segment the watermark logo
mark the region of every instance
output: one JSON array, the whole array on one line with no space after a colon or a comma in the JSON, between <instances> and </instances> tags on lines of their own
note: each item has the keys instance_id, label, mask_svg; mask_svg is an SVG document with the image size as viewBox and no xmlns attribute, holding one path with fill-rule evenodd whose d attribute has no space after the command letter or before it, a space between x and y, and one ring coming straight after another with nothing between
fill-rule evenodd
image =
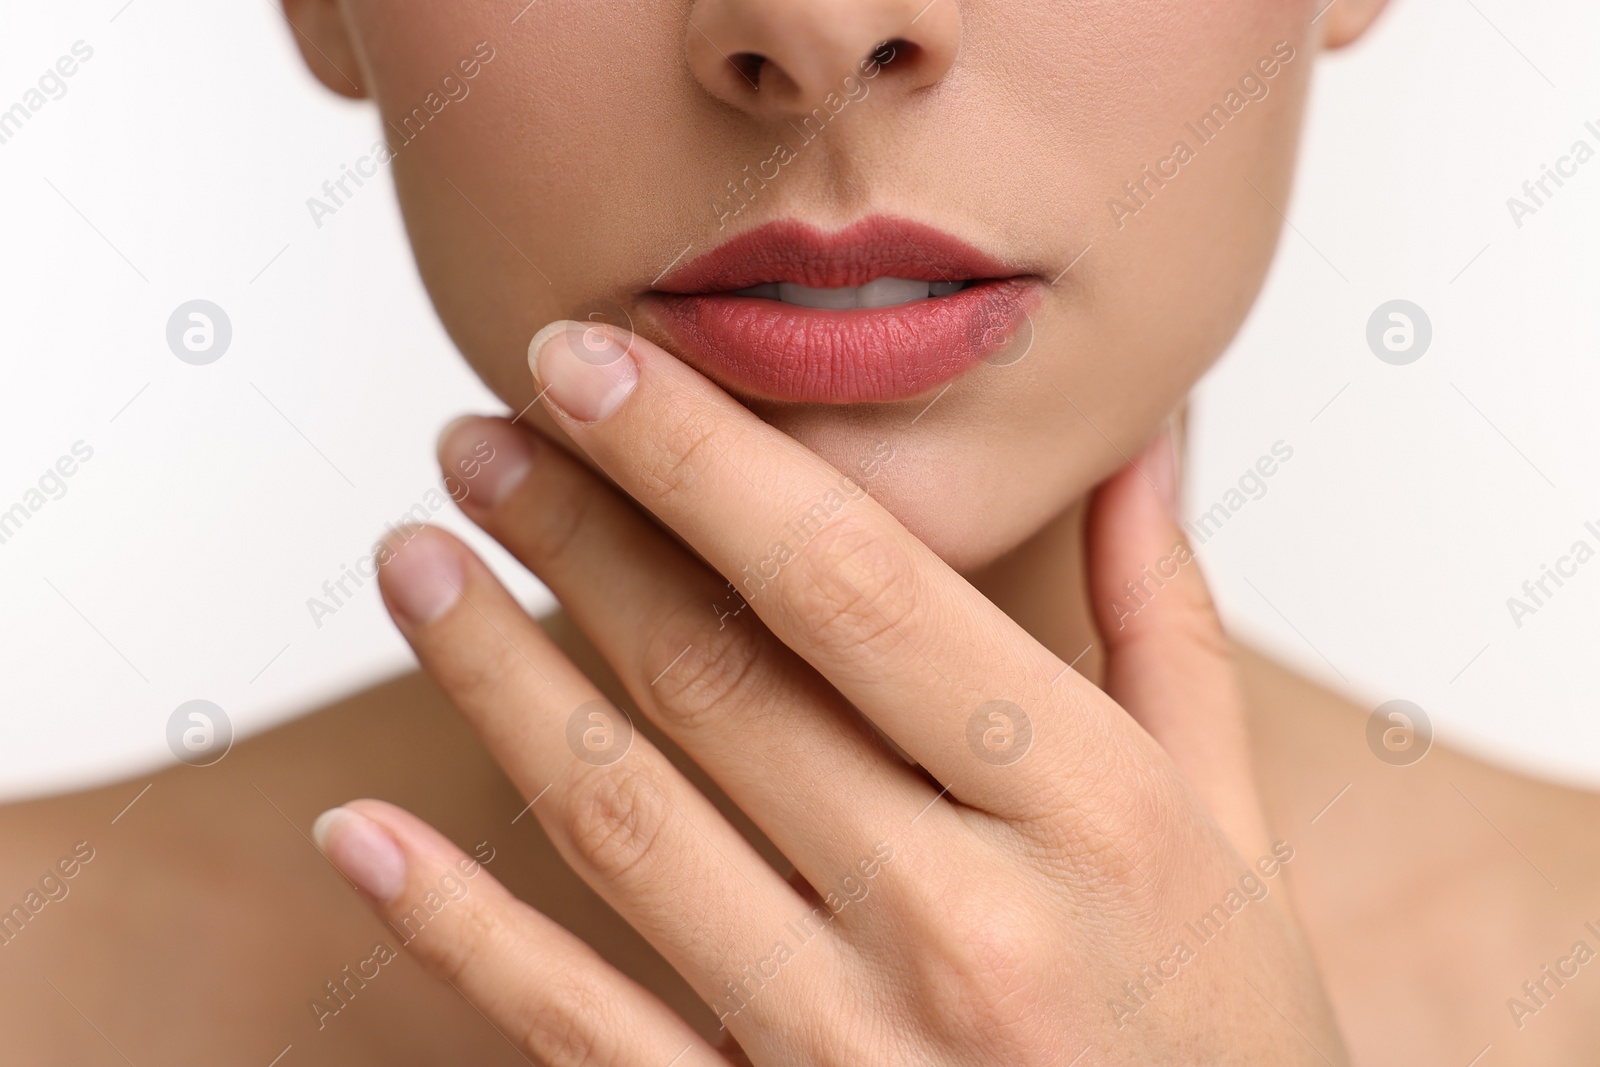
<instances>
[{"instance_id":1,"label":"watermark logo","mask_svg":"<svg viewBox=\"0 0 1600 1067\"><path fill-rule=\"evenodd\" d=\"M496 56L496 49L486 40L475 45L471 55L463 58L447 70L435 89L431 89L419 104L407 111L397 113L388 119L388 130L393 136L375 142L367 153L358 158L353 165L341 164L339 176L324 180L320 194L307 197L306 206L315 227L320 230L324 225L324 219L337 213L350 203L367 182L377 176L381 168L390 165L400 151L418 138L452 103L460 105L472 92L471 83Z\"/></svg>"},{"instance_id":2,"label":"watermark logo","mask_svg":"<svg viewBox=\"0 0 1600 1067\"><path fill-rule=\"evenodd\" d=\"M1422 358L1431 344L1432 334L1431 320L1421 307L1409 300L1395 299L1382 304L1373 311L1367 323L1366 334L1369 347L1376 357L1386 363L1397 366L1409 365Z\"/></svg>"},{"instance_id":3,"label":"watermark logo","mask_svg":"<svg viewBox=\"0 0 1600 1067\"><path fill-rule=\"evenodd\" d=\"M879 476L895 459L895 450L888 441L879 441L858 461L855 468L860 474L841 473L835 488L828 489L806 509L795 514L769 543L766 554L757 560L740 566L737 582L728 585L734 597L724 596L722 603L713 603L713 611L718 614L720 631L729 615L736 615L757 598L778 576L847 506L868 496L866 484ZM735 607L725 609L722 605L737 600Z\"/></svg>"},{"instance_id":4,"label":"watermark logo","mask_svg":"<svg viewBox=\"0 0 1600 1067\"><path fill-rule=\"evenodd\" d=\"M1251 502L1261 500L1269 491L1269 480L1295 455L1293 446L1281 439L1273 443L1268 453L1261 454L1251 467L1247 467L1238 478L1235 486L1231 486L1209 507L1197 511L1195 520L1183 522L1183 527L1195 546L1203 546L1227 523Z\"/></svg>"},{"instance_id":5,"label":"watermark logo","mask_svg":"<svg viewBox=\"0 0 1600 1067\"><path fill-rule=\"evenodd\" d=\"M0 504L0 544L5 544L17 535L26 523L49 502L61 499L68 491L68 480L94 455L94 449L81 439L71 445L70 454L61 455L52 466L46 468L38 478L35 486L28 488L17 502L7 508Z\"/></svg>"},{"instance_id":6,"label":"watermark logo","mask_svg":"<svg viewBox=\"0 0 1600 1067\"><path fill-rule=\"evenodd\" d=\"M200 366L214 363L224 355L230 346L232 335L231 320L220 306L208 300L196 299L180 305L172 313L167 323L166 335L169 348L177 358L192 365Z\"/></svg>"},{"instance_id":7,"label":"watermark logo","mask_svg":"<svg viewBox=\"0 0 1600 1067\"><path fill-rule=\"evenodd\" d=\"M975 350L986 353L983 360L991 366L1002 368L1018 365L1030 352L1036 337L1032 317L1024 312L1021 321L990 309L974 317L968 328L969 342Z\"/></svg>"},{"instance_id":8,"label":"watermark logo","mask_svg":"<svg viewBox=\"0 0 1600 1067\"><path fill-rule=\"evenodd\" d=\"M787 126L794 136L785 133L769 155L752 167L747 163L736 178L727 181L719 198L710 202L710 208L720 230L758 199L783 172L848 107L865 99L871 91L870 81L896 58L896 50L892 43L885 42L859 63L855 71L847 75L808 112L787 121Z\"/></svg>"},{"instance_id":9,"label":"watermark logo","mask_svg":"<svg viewBox=\"0 0 1600 1067\"><path fill-rule=\"evenodd\" d=\"M1522 1030L1526 1025L1527 1019L1537 1014L1550 1003L1568 983L1580 976L1583 967L1595 959L1596 953L1586 941L1581 939L1574 942L1569 953L1556 959L1553 964L1543 964L1534 978L1524 982L1519 995L1514 995L1506 1000L1507 1009L1518 1030ZM1600 940L1600 928L1592 921L1587 921L1582 925L1586 933Z\"/></svg>"},{"instance_id":10,"label":"watermark logo","mask_svg":"<svg viewBox=\"0 0 1600 1067\"><path fill-rule=\"evenodd\" d=\"M1112 600L1111 607L1116 619L1118 632L1125 628L1127 619L1137 615L1147 607L1167 582L1176 579L1182 567L1193 561L1195 557L1189 546L1180 539L1174 543L1172 551L1152 564L1144 565L1137 580L1129 579L1122 584L1126 596Z\"/></svg>"},{"instance_id":11,"label":"watermark logo","mask_svg":"<svg viewBox=\"0 0 1600 1067\"><path fill-rule=\"evenodd\" d=\"M1017 763L1027 754L1033 739L1033 731L1030 719L1020 706L1008 700L993 700L980 705L969 716L966 734L969 747L979 760L997 766L1007 766Z\"/></svg>"},{"instance_id":12,"label":"watermark logo","mask_svg":"<svg viewBox=\"0 0 1600 1067\"><path fill-rule=\"evenodd\" d=\"M1184 124L1184 135L1174 140L1171 149L1152 164L1142 164L1138 175L1124 182L1120 193L1107 198L1107 207L1118 230L1124 229L1127 220L1150 205L1158 193L1179 176L1183 169L1197 157L1201 149L1219 137L1227 126L1238 118L1250 104L1265 100L1271 91L1271 82L1298 54L1287 40L1276 42L1270 54L1259 57L1254 66L1244 72L1233 87L1205 113Z\"/></svg>"},{"instance_id":13,"label":"watermark logo","mask_svg":"<svg viewBox=\"0 0 1600 1067\"><path fill-rule=\"evenodd\" d=\"M781 976L782 971L814 938L823 933L845 908L865 901L871 890L871 881L895 858L891 841L878 841L869 855L862 856L832 887L817 885L820 903L801 916L784 921L781 934L766 953L727 971L732 976L722 979L722 996L708 1002L717 1013L723 1030L727 1028L728 1021L746 1008Z\"/></svg>"},{"instance_id":14,"label":"watermark logo","mask_svg":"<svg viewBox=\"0 0 1600 1067\"><path fill-rule=\"evenodd\" d=\"M204 767L220 762L230 750L234 735L230 718L222 708L211 701L196 699L181 704L172 713L167 722L166 735L169 748L179 760L191 766Z\"/></svg>"},{"instance_id":15,"label":"watermark logo","mask_svg":"<svg viewBox=\"0 0 1600 1067\"><path fill-rule=\"evenodd\" d=\"M7 908L0 903L0 933L0 948L6 947L50 905L64 901L71 892L71 882L96 855L94 847L85 840L73 844L71 853L60 857L34 884L28 887L24 895Z\"/></svg>"},{"instance_id":16,"label":"watermark logo","mask_svg":"<svg viewBox=\"0 0 1600 1067\"><path fill-rule=\"evenodd\" d=\"M1393 766L1409 766L1421 760L1430 749L1433 736L1430 718L1425 711L1413 702L1398 699L1386 702L1375 709L1369 717L1366 730L1367 746L1378 759Z\"/></svg>"},{"instance_id":17,"label":"watermark logo","mask_svg":"<svg viewBox=\"0 0 1600 1067\"><path fill-rule=\"evenodd\" d=\"M1574 140L1567 153L1557 158L1553 170L1550 164L1541 164L1541 172L1537 177L1526 180L1521 187L1522 198L1515 195L1507 198L1506 205L1510 218L1517 230L1525 226L1525 220L1549 205L1549 201L1556 196L1568 180L1578 177L1580 168L1596 156L1596 150L1587 139L1581 137ZM1600 144L1600 123L1590 121L1585 123L1584 131Z\"/></svg>"},{"instance_id":18,"label":"watermark logo","mask_svg":"<svg viewBox=\"0 0 1600 1067\"><path fill-rule=\"evenodd\" d=\"M633 740L634 728L627 714L604 699L598 699L579 705L569 716L566 729L566 741L574 755L584 762L594 766L608 766L621 760L627 753Z\"/></svg>"},{"instance_id":19,"label":"watermark logo","mask_svg":"<svg viewBox=\"0 0 1600 1067\"><path fill-rule=\"evenodd\" d=\"M427 524L436 513L445 507L446 496L459 505L470 496L472 480L497 457L494 448L484 439L473 445L470 455L456 461L453 469L446 470L443 477L444 492L430 487L416 503L393 522L387 524L390 535L352 563L343 563L337 576L324 581L321 588L322 596L307 597L306 606L316 629L322 628L325 620L353 601L358 593L377 575L380 565L389 558L387 546L408 544L418 530Z\"/></svg>"},{"instance_id":20,"label":"watermark logo","mask_svg":"<svg viewBox=\"0 0 1600 1067\"><path fill-rule=\"evenodd\" d=\"M1541 563L1540 574L1523 582L1521 590L1523 597L1512 596L1507 598L1506 606L1516 629L1522 629L1524 618L1535 614L1547 605L1567 582L1579 575L1579 569L1596 556L1596 551L1587 538L1578 538L1572 544L1568 552L1556 558L1554 564ZM1585 533L1595 538L1595 543L1600 545L1600 524L1592 520L1584 525Z\"/></svg>"},{"instance_id":21,"label":"watermark logo","mask_svg":"<svg viewBox=\"0 0 1600 1067\"><path fill-rule=\"evenodd\" d=\"M1253 870L1248 869L1229 887L1224 896L1196 919L1184 923L1182 934L1175 939L1164 955L1140 967L1138 974L1123 983L1121 989L1106 1002L1119 1031L1158 996L1164 986L1179 977L1182 968L1195 959L1206 946L1225 934L1232 919L1251 905L1264 901L1270 894L1270 881L1295 857L1295 850L1286 840L1273 842L1271 851L1258 857Z\"/></svg>"},{"instance_id":22,"label":"watermark logo","mask_svg":"<svg viewBox=\"0 0 1600 1067\"><path fill-rule=\"evenodd\" d=\"M39 76L35 86L27 88L18 101L8 106L0 101L0 144L5 144L18 134L25 125L50 102L61 100L70 88L66 80L78 73L82 64L86 63L95 55L93 47L80 39L72 44L69 54L62 54L52 67L47 67Z\"/></svg>"},{"instance_id":23,"label":"watermark logo","mask_svg":"<svg viewBox=\"0 0 1600 1067\"><path fill-rule=\"evenodd\" d=\"M633 320L627 309L612 301L601 300L584 305L565 317L570 321L583 324L584 328L575 343L570 343L569 347L578 358L591 365L604 366L616 362L629 350L635 333ZM614 334L619 336L613 341Z\"/></svg>"}]
</instances>

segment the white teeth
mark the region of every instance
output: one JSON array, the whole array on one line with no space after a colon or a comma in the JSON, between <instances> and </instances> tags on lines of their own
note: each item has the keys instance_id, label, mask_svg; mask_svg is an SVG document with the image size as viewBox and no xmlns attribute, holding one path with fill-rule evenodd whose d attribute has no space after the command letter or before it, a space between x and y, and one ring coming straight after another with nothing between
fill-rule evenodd
<instances>
[{"instance_id":1,"label":"white teeth","mask_svg":"<svg viewBox=\"0 0 1600 1067\"><path fill-rule=\"evenodd\" d=\"M884 277L859 287L815 288L789 282L765 283L734 291L734 295L762 298L814 309L835 310L888 307L927 298L947 296L965 288L967 281L932 282Z\"/></svg>"},{"instance_id":2,"label":"white teeth","mask_svg":"<svg viewBox=\"0 0 1600 1067\"><path fill-rule=\"evenodd\" d=\"M789 282L780 282L778 286L780 302L809 308L833 310L852 309L859 306L857 300L858 290L854 288L812 288Z\"/></svg>"},{"instance_id":3,"label":"white teeth","mask_svg":"<svg viewBox=\"0 0 1600 1067\"><path fill-rule=\"evenodd\" d=\"M930 284L925 281L916 281L885 277L871 281L858 290L858 306L865 308L885 307L928 298L930 294Z\"/></svg>"}]
</instances>

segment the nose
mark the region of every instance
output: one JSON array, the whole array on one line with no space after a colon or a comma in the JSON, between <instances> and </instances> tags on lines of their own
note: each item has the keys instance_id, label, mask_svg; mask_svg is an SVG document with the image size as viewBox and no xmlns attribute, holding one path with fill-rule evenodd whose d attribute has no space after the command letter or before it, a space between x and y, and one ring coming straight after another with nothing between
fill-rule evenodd
<instances>
[{"instance_id":1,"label":"nose","mask_svg":"<svg viewBox=\"0 0 1600 1067\"><path fill-rule=\"evenodd\" d=\"M779 119L812 111L832 92L843 96L864 77L905 92L937 84L953 65L961 37L961 16L955 0L696 0L691 12L687 44L689 61L696 78L714 97L758 117Z\"/></svg>"}]
</instances>

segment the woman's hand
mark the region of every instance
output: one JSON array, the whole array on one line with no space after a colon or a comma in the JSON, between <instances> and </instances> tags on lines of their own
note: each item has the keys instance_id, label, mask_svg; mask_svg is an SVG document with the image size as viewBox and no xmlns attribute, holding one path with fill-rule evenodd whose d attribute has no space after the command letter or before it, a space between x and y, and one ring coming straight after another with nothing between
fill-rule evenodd
<instances>
[{"instance_id":1,"label":"woman's hand","mask_svg":"<svg viewBox=\"0 0 1600 1067\"><path fill-rule=\"evenodd\" d=\"M1174 480L1164 439L1099 490L1090 521L1091 588L1105 645L1107 692L1089 684L956 574L853 482L651 343L603 328L556 324L531 350L544 399L574 443L688 549L563 450L514 423L479 419L446 432L443 450L452 470L474 440L493 446L462 507L545 581L612 666L638 707L705 769L797 868L787 880L598 691L463 545L435 529L393 536L382 555L383 596L421 662L483 736L569 863L687 978L754 1064L1341 1063L1343 1047L1279 875L1294 843L1269 840L1254 790L1236 681L1208 592L1161 494ZM675 1067L728 1062L694 1030L565 931L511 896L439 834L390 805L361 800L318 820L318 841L425 963L453 981L522 1051L540 1063Z\"/></svg>"}]
</instances>

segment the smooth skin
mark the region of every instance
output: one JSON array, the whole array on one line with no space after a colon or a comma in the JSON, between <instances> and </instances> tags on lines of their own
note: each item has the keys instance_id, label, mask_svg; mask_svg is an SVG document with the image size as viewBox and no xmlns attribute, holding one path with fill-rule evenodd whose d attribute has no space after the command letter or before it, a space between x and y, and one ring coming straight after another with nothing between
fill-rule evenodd
<instances>
[{"instance_id":1,"label":"smooth skin","mask_svg":"<svg viewBox=\"0 0 1600 1067\"><path fill-rule=\"evenodd\" d=\"M1173 564L1174 577L1136 618L1100 620L1108 641L1107 692L1090 685L977 592L866 495L845 504L732 619L715 613L730 574L786 532L786 522L843 483L839 472L752 415L691 369L640 337L613 337L617 362L600 368L571 353L597 332L573 323L535 354L553 415L606 475L692 548L703 564L562 451L509 424L453 427L445 453L489 439L523 477L468 500L468 511L549 585L611 665L638 707L709 774L796 868L789 884L650 743L639 738L617 761L594 767L570 742L569 719L602 696L462 544L433 529L389 543L380 574L386 602L422 663L484 739L571 865L684 976L756 1064L919 1062L1046 1064L1094 1046L1099 1062L1342 1063L1346 1058L1306 943L1271 880L1293 848L1269 840L1249 772L1242 703L1220 627L1197 569ZM446 911L413 947L541 1063L724 1063L692 1029L558 928L493 886ZM446 840L396 809L366 800L321 823L326 852L397 925L462 857ZM1170 511L1172 444L1162 435L1137 465L1102 489L1090 524L1092 571L1105 594L1163 556L1192 563ZM970 723L1000 699L1022 708L1010 748L973 744ZM847 877L870 882L861 903L819 902ZM1200 943L1184 926L1216 907L1216 940ZM631 393L589 387L622 368ZM1122 984L1144 979L1151 1000L1134 1002ZM873 735L868 722L922 768L922 775ZM575 420L562 402L602 417Z\"/></svg>"},{"instance_id":2,"label":"smooth skin","mask_svg":"<svg viewBox=\"0 0 1600 1067\"><path fill-rule=\"evenodd\" d=\"M1086 501L1162 424L1238 327L1270 258L1289 188L1299 116L1316 51L1356 40L1383 5L1373 0L1222 0L1205 8L1145 0L1063 6L1052 0L944 0L924 17L897 0L795 5L784 0L582 0L285 0L307 64L336 92L370 98L392 129L482 40L497 50L465 99L402 149L392 168L421 272L452 338L513 412L538 395L523 349L539 325L602 301L625 305L683 250L718 238L707 204L739 168L770 153L774 128L886 33L917 39L921 57L889 69L738 225L791 215L838 226L871 209L910 212L1057 278L1028 359L1002 373L980 366L918 419L925 402L857 408L739 402L836 469L854 471L886 440L896 460L867 484L874 500L1011 622L983 630L985 653L1018 627L1077 675L1114 695L1097 719L1109 743L1092 754L1142 753L1165 773L1097 793L1077 807L1111 839L1117 811L1166 782L1190 783L1189 813L1215 811L1230 875L1250 861L1226 804L1263 807L1268 839L1296 853L1229 925L1239 931L1294 902L1355 1063L1588 1064L1600 1037L1600 984L1571 980L1519 1027L1505 1002L1571 948L1600 895L1595 796L1538 782L1436 747L1422 762L1400 769L1376 761L1365 744L1366 711L1247 650L1233 648L1258 791L1195 757L1215 734L1217 759L1241 750L1210 716L1140 693L1116 672L1128 660L1097 632L1084 562L1102 576L1110 556ZM527 1059L452 987L431 981L415 961L464 910L497 899L488 872L713 1041L718 1022L692 986L568 867L537 821L553 790L530 809L429 677L411 674L242 743L222 763L0 808L0 884L14 901L80 839L97 849L70 889L0 951L0 1010L7 1058L30 1063L527 1063ZM309 839L318 812L353 796L383 797L419 814L472 858L439 887L446 905L414 940L371 918ZM1110 879L1121 857L1091 850L1104 886L1153 908L1148 928L1106 926L1109 957L1037 960L1072 1007L1089 1003L1079 974L1121 982L1113 962L1160 962L1167 914L1201 899L1219 853L1183 836L1119 845L1149 878ZM1298 50L1259 99L1123 229L1109 222L1105 200L1281 38ZM822 945L871 944L868 919L911 907L894 859L869 878L857 867L817 875L851 901L733 1024L776 1011ZM1020 837L981 781L962 781L915 823L914 835L956 810L973 845L919 886L979 875L978 856L1044 884L1045 848L1015 859ZM804 901L808 881L651 719L635 713L638 754L652 743ZM1226 1025L1175 1011L1239 940L1232 932L1184 967L1122 1031ZM560 613L539 626L613 704L638 712L596 645ZM611 557L582 578L610 590L595 637L652 621ZM748 93L696 36L769 53L764 95ZM599 465L537 406L534 483L569 451L590 470ZM556 585L561 538L584 514L568 506L529 563ZM1066 761L1063 800L1125 765ZM1154 856L1189 846L1197 884L1174 887ZM363 986L347 976L378 944L400 952ZM1039 749L1011 767L982 766L991 790L1023 779ZM1040 893L1003 906L1039 936ZM942 694L944 732L922 738L963 753ZM879 825L882 812L852 805L840 827ZM506 630L557 660L513 611ZM347 984L336 1015L318 1015L334 978ZM321 823L333 851L358 823ZM886 691L878 715L917 721ZM754 515L733 489L730 530ZM401 869L369 851L367 875ZM817 674L782 641L771 652ZM778 723L826 717L792 709ZM640 1032L671 1034L668 1015Z\"/></svg>"}]
</instances>

